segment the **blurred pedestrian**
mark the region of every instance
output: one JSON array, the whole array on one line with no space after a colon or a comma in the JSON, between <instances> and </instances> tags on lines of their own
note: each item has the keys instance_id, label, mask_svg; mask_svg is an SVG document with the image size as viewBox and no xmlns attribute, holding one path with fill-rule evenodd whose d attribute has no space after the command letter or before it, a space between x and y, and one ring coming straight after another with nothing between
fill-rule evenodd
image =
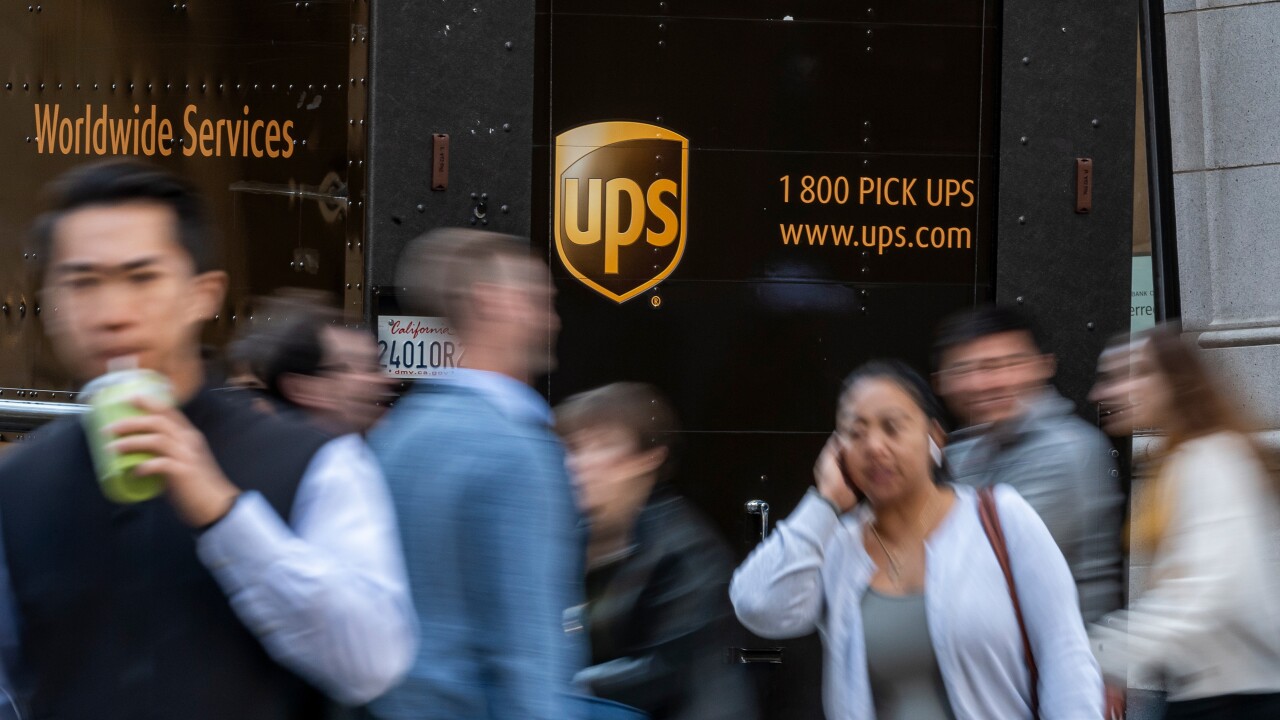
<instances>
[{"instance_id":1,"label":"blurred pedestrian","mask_svg":"<svg viewBox=\"0 0 1280 720\"><path fill-rule=\"evenodd\" d=\"M551 408L529 383L552 369L554 336L558 328L548 267L531 255L526 241L494 233L444 228L414 240L401 259L397 285L408 289L401 304L413 314L447 317L466 353L463 365L446 378L422 382L398 403L371 436L371 444L382 463L395 500L422 634L418 658L405 682L371 707L378 718L573 720L579 711L568 699L572 677L585 664L585 638L565 633L565 611L581 604L585 544L561 445L553 432Z\"/></svg>"},{"instance_id":2,"label":"blurred pedestrian","mask_svg":"<svg viewBox=\"0 0 1280 720\"><path fill-rule=\"evenodd\" d=\"M1015 310L988 305L963 312L942 323L935 340L935 386L962 427L951 435L945 455L955 481L979 487L1005 483L1013 487L1040 515L1070 566L1086 623L1122 606L1123 593L1122 531L1123 500L1111 446L1102 432L1076 415L1073 403L1061 396L1050 384L1057 364L1053 355L1044 351L1029 321Z\"/></svg>"},{"instance_id":3,"label":"blurred pedestrian","mask_svg":"<svg viewBox=\"0 0 1280 720\"><path fill-rule=\"evenodd\" d=\"M242 362L253 381L240 383L252 390L255 384L263 396L277 408L296 413L323 431L335 436L366 433L383 414L390 391L390 383L379 367L377 345L372 335L361 326L344 324L341 315L322 295L291 290L264 299L256 314L274 320L258 323L237 342L246 348Z\"/></svg>"},{"instance_id":4,"label":"blurred pedestrian","mask_svg":"<svg viewBox=\"0 0 1280 720\"><path fill-rule=\"evenodd\" d=\"M733 564L730 552L700 516L668 486L677 427L674 411L654 387L636 383L617 383L569 398L556 409L556 426L567 445L570 470L590 529L584 620L591 646L591 665L577 674L576 681L597 696L638 707L655 720L749 720L755 716L753 693L739 667L728 664L723 649L733 644L732 614L726 591Z\"/></svg>"},{"instance_id":5,"label":"blurred pedestrian","mask_svg":"<svg viewBox=\"0 0 1280 720\"><path fill-rule=\"evenodd\" d=\"M1115 407L1106 424L1111 432L1128 435L1136 429L1155 429L1166 435L1152 474L1137 491L1130 532L1134 549L1152 557L1145 585L1127 611L1112 614L1094 629L1094 647L1110 685L1117 687L1162 679L1169 695L1166 718L1228 718L1242 720L1280 717L1280 515L1280 490L1266 465L1267 453L1251 438L1248 425L1174 325L1164 325L1137 338L1128 349L1129 367L1121 371L1122 346L1104 357L1095 399Z\"/></svg>"},{"instance_id":6,"label":"blurred pedestrian","mask_svg":"<svg viewBox=\"0 0 1280 720\"><path fill-rule=\"evenodd\" d=\"M940 483L941 410L924 380L901 363L872 362L853 372L840 396L835 430L815 465L816 487L736 571L730 592L739 620L763 637L790 638L820 630L825 650L825 706L828 717L855 720L931 720L949 718L1097 718L1102 712L1102 681L1088 644L1067 565L1040 518L1011 487L998 486L985 502L972 487ZM979 512L991 499L996 511L988 536ZM997 553L1007 554L1011 576L1008 582ZM992 537L1001 528L1003 543Z\"/></svg>"},{"instance_id":7,"label":"blurred pedestrian","mask_svg":"<svg viewBox=\"0 0 1280 720\"><path fill-rule=\"evenodd\" d=\"M80 168L58 182L53 208L36 227L37 256L42 260L44 327L59 358L80 381L99 376L122 359L166 377L177 408L153 400L137 402L143 413L107 426L107 439L119 454L145 453L135 475L163 479L163 496L127 505L105 497L89 451L103 442L87 435L78 418L53 422L0 463L0 626L17 630L6 634L5 662L31 717L91 718L298 719L319 717L328 696L344 703L366 702L396 681L412 658L414 622L390 508L376 462L307 427L257 413L228 394L213 391L200 362L200 327L221 309L228 276L217 269L210 228L198 197L179 179L133 162L113 162Z\"/></svg>"}]
</instances>

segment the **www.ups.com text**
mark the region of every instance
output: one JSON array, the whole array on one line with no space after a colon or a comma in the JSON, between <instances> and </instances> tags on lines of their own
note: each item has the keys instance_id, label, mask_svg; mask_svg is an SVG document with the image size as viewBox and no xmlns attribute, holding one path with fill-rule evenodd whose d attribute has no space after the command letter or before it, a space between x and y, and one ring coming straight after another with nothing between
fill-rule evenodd
<instances>
[{"instance_id":1,"label":"www.ups.com text","mask_svg":"<svg viewBox=\"0 0 1280 720\"><path fill-rule=\"evenodd\" d=\"M902 226L867 226L797 223L780 223L779 229L783 244L797 246L825 246L876 249L878 254L882 254L888 249L953 250L972 250L972 230L966 227L920 227L912 229Z\"/></svg>"}]
</instances>

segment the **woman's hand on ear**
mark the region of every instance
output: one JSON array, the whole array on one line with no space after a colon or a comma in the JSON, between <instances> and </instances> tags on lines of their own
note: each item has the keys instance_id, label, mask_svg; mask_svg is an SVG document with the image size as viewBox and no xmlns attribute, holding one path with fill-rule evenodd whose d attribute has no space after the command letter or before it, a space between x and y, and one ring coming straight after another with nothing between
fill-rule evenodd
<instances>
[{"instance_id":1,"label":"woman's hand on ear","mask_svg":"<svg viewBox=\"0 0 1280 720\"><path fill-rule=\"evenodd\" d=\"M858 499L845 477L839 457L843 444L837 435L833 434L827 441L814 466L814 476L818 492L842 513L851 510L857 503Z\"/></svg>"}]
</instances>

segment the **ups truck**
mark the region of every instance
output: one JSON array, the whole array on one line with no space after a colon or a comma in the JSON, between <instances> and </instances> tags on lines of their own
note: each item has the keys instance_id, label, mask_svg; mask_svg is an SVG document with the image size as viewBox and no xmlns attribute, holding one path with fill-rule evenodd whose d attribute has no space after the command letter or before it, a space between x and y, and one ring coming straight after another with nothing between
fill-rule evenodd
<instances>
[{"instance_id":1,"label":"ups truck","mask_svg":"<svg viewBox=\"0 0 1280 720\"><path fill-rule=\"evenodd\" d=\"M0 6L0 380L0 437L15 443L49 418L77 411L75 387L50 354L41 330L42 305L25 239L45 182L73 166L110 157L137 157L182 174L202 189L216 216L232 288L205 339L216 348L247 324L272 322L254 309L253 299L285 285L327 290L341 299L346 315L376 328L387 374L406 379L447 372L464 349L449 346L442 319L410 316L398 306L394 267L404 243L434 226L473 226L525 236L554 273L563 328L554 344L560 367L537 385L551 401L616 379L652 382L672 397L684 426L678 484L743 556L794 506L811 480L812 462L830 431L841 377L865 359L891 355L927 368L931 330L945 314L989 300L1019 305L1042 325L1059 360L1059 386L1090 415L1084 400L1096 354L1107 337L1128 328L1134 251L1154 251L1156 299L1169 295L1167 154L1160 81L1161 35L1142 1L858 0L540 0L259 2L31 0ZM765 718L820 718L820 661L815 637L783 642L749 639L723 655L753 679Z\"/></svg>"}]
</instances>

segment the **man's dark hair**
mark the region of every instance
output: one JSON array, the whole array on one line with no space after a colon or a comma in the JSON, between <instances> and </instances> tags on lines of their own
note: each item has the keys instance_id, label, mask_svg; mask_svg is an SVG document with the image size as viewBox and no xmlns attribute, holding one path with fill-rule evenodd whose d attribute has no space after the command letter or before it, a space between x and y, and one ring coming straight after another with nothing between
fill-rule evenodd
<instances>
[{"instance_id":1,"label":"man's dark hair","mask_svg":"<svg viewBox=\"0 0 1280 720\"><path fill-rule=\"evenodd\" d=\"M320 373L325 359L324 330L328 327L340 327L340 313L331 305L326 294L292 290L283 290L257 304L255 314L258 319L250 330L235 341L238 358L269 394L287 402L281 387L283 377L290 374L315 376Z\"/></svg>"},{"instance_id":2,"label":"man's dark hair","mask_svg":"<svg viewBox=\"0 0 1280 720\"><path fill-rule=\"evenodd\" d=\"M1041 336L1034 323L1020 311L1011 308L988 304L957 313L944 320L937 329L932 350L932 366L935 371L939 370L943 356L947 351L959 346L994 335L1012 332L1025 333L1039 352L1045 352Z\"/></svg>"},{"instance_id":3,"label":"man's dark hair","mask_svg":"<svg viewBox=\"0 0 1280 720\"><path fill-rule=\"evenodd\" d=\"M191 258L197 273L216 269L218 265L208 214L200 197L192 187L179 177L143 163L130 160L114 160L78 167L62 175L48 187L49 209L36 220L31 235L32 248L40 265L38 269L43 276L44 264L51 254L54 231L58 222L72 212L92 206L111 206L137 202L154 202L169 207L175 213L178 227L177 240Z\"/></svg>"}]
</instances>

